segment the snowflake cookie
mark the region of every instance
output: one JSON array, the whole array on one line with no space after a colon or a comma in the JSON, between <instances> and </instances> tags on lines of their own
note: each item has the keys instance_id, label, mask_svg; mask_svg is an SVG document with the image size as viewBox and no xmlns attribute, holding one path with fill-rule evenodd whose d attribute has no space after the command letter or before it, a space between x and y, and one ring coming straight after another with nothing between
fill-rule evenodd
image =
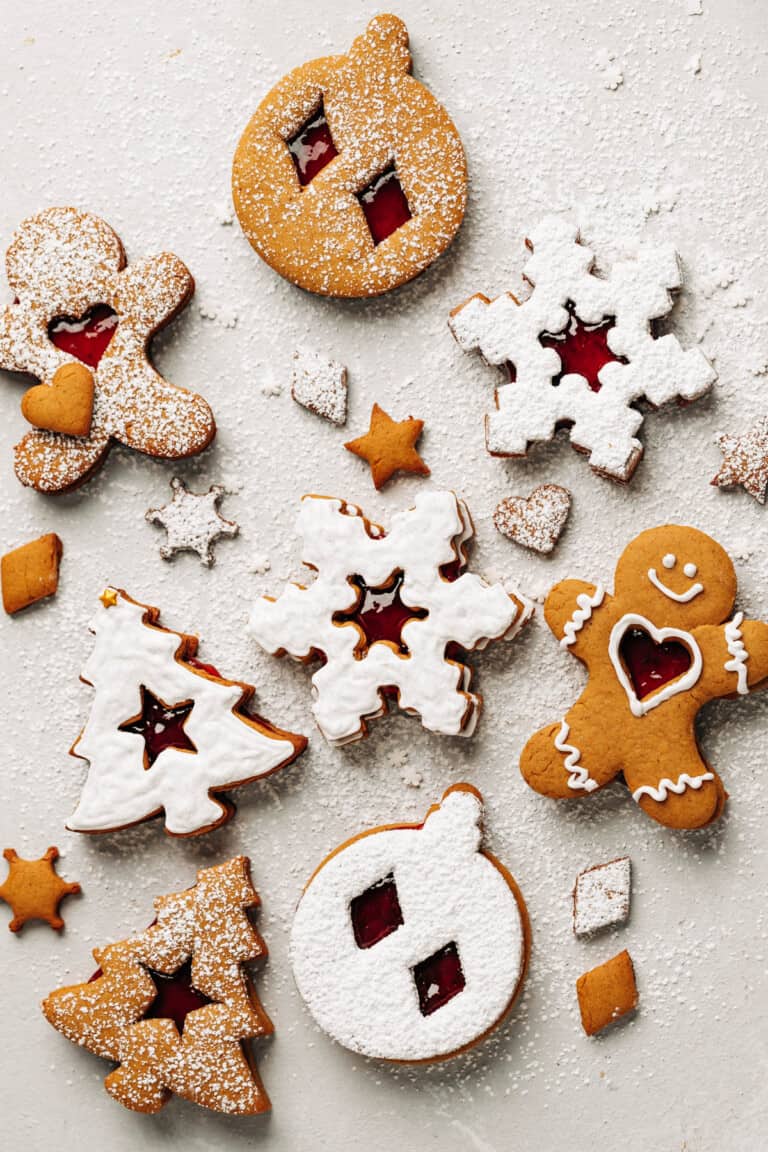
<instances>
[{"instance_id":1,"label":"snowflake cookie","mask_svg":"<svg viewBox=\"0 0 768 1152\"><path fill-rule=\"evenodd\" d=\"M220 516L218 506L227 492L223 485L215 484L205 493L190 493L182 479L175 477L171 481L172 499L170 504L146 511L145 518L148 522L164 527L167 535L166 543L159 548L162 559L171 560L178 551L193 551L198 554L203 565L210 568L214 562L213 544L221 537L235 537L239 531L239 525Z\"/></svg>"},{"instance_id":2,"label":"snowflake cookie","mask_svg":"<svg viewBox=\"0 0 768 1152\"><path fill-rule=\"evenodd\" d=\"M40 859L33 860L23 859L13 848L6 848L2 854L8 863L8 874L0 889L0 899L12 908L13 917L8 926L11 932L19 932L28 921L39 920L49 924L52 929L59 930L65 926L59 911L60 902L67 896L78 894L81 890L79 883L66 882L56 873L55 862L59 856L58 848L51 846Z\"/></svg>"},{"instance_id":3,"label":"snowflake cookie","mask_svg":"<svg viewBox=\"0 0 768 1152\"><path fill-rule=\"evenodd\" d=\"M319 655L324 662L312 677L315 719L327 740L339 745L367 735L367 720L382 715L393 697L406 712L418 714L428 730L447 735L471 735L480 711L480 697L470 692L471 669L464 663L464 652L484 647L489 641L514 636L528 619L533 607L524 599L465 571L468 545L475 531L465 504L450 491L421 492L412 509L394 515L389 533L365 519L360 509L334 497L304 496L296 527L304 542L303 562L318 573L312 586L289 585L278 599L259 598L252 610L248 627L260 645L274 655L286 654L306 662Z\"/></svg>"},{"instance_id":4,"label":"snowflake cookie","mask_svg":"<svg viewBox=\"0 0 768 1152\"><path fill-rule=\"evenodd\" d=\"M97 639L81 678L97 691L85 726L70 753L89 762L90 767L76 811L67 822L68 829L81 832L106 832L129 826L164 812L166 833L177 836L198 835L222 824L234 814L233 804L217 795L223 790L236 787L272 773L292 762L306 747L305 738L281 730L244 710L255 690L247 684L222 678L213 666L196 661L197 639L159 626L159 610L134 601L119 589L106 588L91 627Z\"/></svg>"},{"instance_id":5,"label":"snowflake cookie","mask_svg":"<svg viewBox=\"0 0 768 1152\"><path fill-rule=\"evenodd\" d=\"M178 459L201 452L215 436L213 412L201 396L166 382L154 369L147 353L152 336L184 308L195 288L191 274L179 258L166 252L126 267L125 253L117 235L98 217L69 208L50 208L24 221L16 232L6 256L8 282L16 298L0 315L0 368L30 374L40 381L23 399L24 414L38 426L15 447L15 469L20 482L44 492L60 492L84 483L103 462L114 440L154 457Z\"/></svg>"},{"instance_id":6,"label":"snowflake cookie","mask_svg":"<svg viewBox=\"0 0 768 1152\"><path fill-rule=\"evenodd\" d=\"M251 1038L269 1036L274 1029L257 996L244 964L266 955L267 948L248 918L247 910L256 908L260 901L251 881L248 857L238 856L220 865L200 870L193 888L156 899L154 923L142 933L92 952L98 968L89 981L55 990L43 1001L42 1012L50 1024L70 1040L116 1066L105 1079L107 1093L129 1109L145 1113L157 1113L173 1093L217 1112L247 1116L268 1111L271 1104L244 1043Z\"/></svg>"},{"instance_id":7,"label":"snowflake cookie","mask_svg":"<svg viewBox=\"0 0 768 1152\"><path fill-rule=\"evenodd\" d=\"M526 242L532 253L523 274L534 290L522 304L509 292L492 301L478 293L452 312L449 325L463 351L478 349L488 364L506 367L511 381L496 389L496 409L486 417L486 445L492 455L524 457L532 443L551 440L560 426L569 426L572 446L589 455L593 470L619 481L629 481L644 450L636 436L644 417L634 405L643 399L656 409L675 401L690 402L706 393L717 375L699 349L684 350L673 334L654 338L653 322L671 311L674 291L682 285L678 255L670 245L640 245L635 258L617 262L606 275L595 274L593 252L580 242L576 225L553 215L542 220Z\"/></svg>"}]
</instances>

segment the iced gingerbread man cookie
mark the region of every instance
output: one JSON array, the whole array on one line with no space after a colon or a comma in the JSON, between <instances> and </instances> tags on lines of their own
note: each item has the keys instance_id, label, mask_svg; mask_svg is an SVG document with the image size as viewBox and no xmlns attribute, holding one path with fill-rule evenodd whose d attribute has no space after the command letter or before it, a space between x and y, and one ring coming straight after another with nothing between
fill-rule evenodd
<instances>
[{"instance_id":1,"label":"iced gingerbread man cookie","mask_svg":"<svg viewBox=\"0 0 768 1152\"><path fill-rule=\"evenodd\" d=\"M466 165L460 137L448 114L426 88L412 77L407 28L397 16L377 15L345 55L323 57L298 67L281 80L261 103L242 136L233 160L234 205L246 236L259 255L283 277L312 292L341 297L369 297L397 287L425 270L449 245L461 223L466 203Z\"/></svg>"},{"instance_id":2,"label":"iced gingerbread man cookie","mask_svg":"<svg viewBox=\"0 0 768 1152\"><path fill-rule=\"evenodd\" d=\"M696 741L695 722L699 710L713 698L742 696L768 679L768 623L744 620L741 611L732 616L737 579L731 559L718 543L697 529L671 525L645 531L628 545L618 562L612 596L602 586L569 579L558 584L549 592L545 605L546 621L563 649L572 652L586 667L590 678L582 695L564 718L533 735L522 752L521 773L532 788L547 796L563 799L584 797L609 784L621 771L636 803L651 818L672 828L691 829L709 824L719 816L727 796L719 776L704 760Z\"/></svg>"},{"instance_id":3,"label":"iced gingerbread man cookie","mask_svg":"<svg viewBox=\"0 0 768 1152\"><path fill-rule=\"evenodd\" d=\"M155 457L177 459L199 453L213 440L216 422L204 398L167 382L154 369L149 358L150 339L182 310L195 290L192 276L179 258L167 252L127 266L122 243L109 226L98 217L69 208L50 208L22 222L6 255L8 283L17 298L0 313L0 368L29 374L41 381L23 396L22 411L35 428L15 448L15 470L21 482L42 492L63 492L84 483L101 465L114 441Z\"/></svg>"},{"instance_id":4,"label":"iced gingerbread man cookie","mask_svg":"<svg viewBox=\"0 0 768 1152\"><path fill-rule=\"evenodd\" d=\"M525 903L515 880L499 861L481 848L482 796L466 783L450 788L421 824L375 827L342 844L320 865L308 883L297 908L291 934L291 957L297 986L316 1022L342 1045L364 1055L393 1061L418 1062L442 1060L475 1045L500 1023L520 993L529 957L530 933Z\"/></svg>"},{"instance_id":5,"label":"iced gingerbread man cookie","mask_svg":"<svg viewBox=\"0 0 768 1152\"><path fill-rule=\"evenodd\" d=\"M505 368L510 382L496 389L496 408L486 418L486 446L492 455L524 457L532 443L552 440L560 427L569 427L572 446L588 455L593 470L623 483L630 479L642 455L643 445L636 436L644 417L635 405L643 399L654 408L695 400L708 391L716 374L699 349L684 350L672 333L657 337L652 324L672 310L673 292L682 286L679 258L671 245L642 245L634 258L616 262L604 276L595 273L593 252L580 242L576 225L553 215L540 222L526 242L532 253L523 274L533 291L521 304L510 292L493 299L476 293L451 313L450 328L464 351L478 350L489 364Z\"/></svg>"},{"instance_id":6,"label":"iced gingerbread man cookie","mask_svg":"<svg viewBox=\"0 0 768 1152\"><path fill-rule=\"evenodd\" d=\"M213 666L196 660L197 638L159 626L159 610L134 601L121 590L106 588L91 626L97 640L80 679L94 687L95 695L88 720L70 752L90 765L77 809L66 823L70 830L87 833L113 831L164 813L167 834L186 837L206 832L226 822L234 814L234 805L219 793L271 774L292 762L306 748L306 738L281 730L245 709L255 690L249 684L222 678Z\"/></svg>"},{"instance_id":7,"label":"iced gingerbread man cookie","mask_svg":"<svg viewBox=\"0 0 768 1152\"><path fill-rule=\"evenodd\" d=\"M269 654L287 654L306 663L319 656L323 665L313 674L314 716L327 741L342 745L367 735L367 721L382 714L394 698L403 710L420 715L424 727L445 735L471 735L479 714L481 698L470 691L471 671L464 659L464 653L517 633L531 615L530 603L466 571L467 547L475 532L466 505L450 491L421 492L412 509L394 515L389 533L365 519L360 509L335 498L310 495L303 497L297 528L304 541L303 562L318 574L309 588L291 583L277 600L262 596L252 608L249 627L256 640Z\"/></svg>"}]
</instances>

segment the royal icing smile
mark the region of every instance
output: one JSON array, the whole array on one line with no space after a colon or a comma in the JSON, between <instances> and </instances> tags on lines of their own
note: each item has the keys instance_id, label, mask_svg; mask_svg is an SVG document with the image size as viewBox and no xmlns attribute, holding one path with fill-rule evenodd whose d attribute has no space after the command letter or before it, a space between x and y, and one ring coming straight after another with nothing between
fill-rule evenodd
<instances>
[{"instance_id":1,"label":"royal icing smile","mask_svg":"<svg viewBox=\"0 0 768 1152\"><path fill-rule=\"evenodd\" d=\"M663 582L660 578L655 567L650 567L647 574L650 581L663 595L678 603L688 603L705 590L703 584L699 582L694 583L683 593L676 592ZM662 560L662 564L665 569L670 570L676 566L677 560L676 556L670 553L665 555ZM683 571L686 577L693 579L697 574L697 566L689 562L684 565Z\"/></svg>"}]
</instances>

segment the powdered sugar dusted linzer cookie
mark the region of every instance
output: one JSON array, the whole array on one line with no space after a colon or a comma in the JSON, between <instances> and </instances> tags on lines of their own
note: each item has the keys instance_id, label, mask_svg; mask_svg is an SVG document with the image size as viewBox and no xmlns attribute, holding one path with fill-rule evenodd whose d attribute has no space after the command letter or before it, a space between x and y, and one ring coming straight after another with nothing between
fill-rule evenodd
<instances>
[{"instance_id":1,"label":"powdered sugar dusted linzer cookie","mask_svg":"<svg viewBox=\"0 0 768 1152\"><path fill-rule=\"evenodd\" d=\"M544 484L534 489L528 497L508 497L501 501L495 510L493 519L497 530L514 542L539 553L548 554L553 550L564 528L570 510L571 494L567 489L555 484Z\"/></svg>"},{"instance_id":2,"label":"powdered sugar dusted linzer cookie","mask_svg":"<svg viewBox=\"0 0 768 1152\"><path fill-rule=\"evenodd\" d=\"M62 492L84 483L102 464L114 440L157 458L182 458L202 451L215 436L214 414L202 397L165 381L154 369L149 358L149 341L185 306L195 289L192 276L179 258L167 252L127 266L120 239L102 219L70 208L50 208L22 222L6 255L8 282L16 298L0 315L0 368L31 374L41 381L24 396L21 409L35 427L15 448L15 470L22 483L44 492Z\"/></svg>"},{"instance_id":3,"label":"powdered sugar dusted linzer cookie","mask_svg":"<svg viewBox=\"0 0 768 1152\"><path fill-rule=\"evenodd\" d=\"M768 679L768 624L732 614L736 591L736 574L729 556L717 542L694 528L671 525L647 530L629 544L618 562L612 596L602 586L575 580L560 581L546 596L545 619L563 649L571 651L586 667L590 677L583 694L563 719L533 735L522 752L521 772L532 789L558 799L585 797L606 786L622 772L635 802L653 819L672 828L699 828L719 818L727 796L719 776L703 758L696 739L695 722L699 710L713 698L742 696Z\"/></svg>"},{"instance_id":4,"label":"powdered sugar dusted linzer cookie","mask_svg":"<svg viewBox=\"0 0 768 1152\"><path fill-rule=\"evenodd\" d=\"M450 788L421 824L375 827L342 844L316 869L299 902L291 933L291 956L297 987L318 1024L342 1045L367 1056L410 1062L442 1060L475 1045L500 1023L519 994L526 973L530 944L528 916L521 892L508 870L481 847L482 796L466 783Z\"/></svg>"},{"instance_id":5,"label":"powdered sugar dusted linzer cookie","mask_svg":"<svg viewBox=\"0 0 768 1152\"><path fill-rule=\"evenodd\" d=\"M459 134L447 113L426 88L410 75L411 63L406 26L396 16L384 14L374 18L346 55L322 57L292 70L263 100L238 143L233 166L233 193L236 210L246 236L259 255L282 276L308 290L330 296L369 297L396 288L425 270L449 245L462 221L466 200L466 164Z\"/></svg>"},{"instance_id":6,"label":"powdered sugar dusted linzer cookie","mask_svg":"<svg viewBox=\"0 0 768 1152\"><path fill-rule=\"evenodd\" d=\"M164 813L167 834L188 837L220 826L234 814L234 806L218 793L264 777L291 763L306 747L306 738L283 731L244 709L255 691L249 684L222 678L213 666L196 660L197 638L159 626L159 610L137 602L118 589L106 588L91 627L97 639L81 678L97 690L88 720L71 751L74 756L88 761L90 766L77 809L66 824L71 830L90 833L116 830Z\"/></svg>"},{"instance_id":7,"label":"powdered sugar dusted linzer cookie","mask_svg":"<svg viewBox=\"0 0 768 1152\"><path fill-rule=\"evenodd\" d=\"M477 293L451 313L450 328L464 351L479 350L487 363L505 368L510 382L496 389L496 409L486 417L486 445L492 455L524 457L532 443L552 440L559 427L569 427L572 446L589 455L593 470L621 482L630 480L644 449L636 434L644 419L636 404L642 399L655 408L695 400L708 391L716 375L699 349L684 350L674 335L655 336L653 323L668 313L682 281L678 256L670 245L640 245L635 257L614 263L609 272L596 274L593 251L579 242L577 225L554 216L545 218L532 232L527 243L532 252L523 275L533 291L521 304L510 292L493 299Z\"/></svg>"},{"instance_id":8,"label":"powdered sugar dusted linzer cookie","mask_svg":"<svg viewBox=\"0 0 768 1152\"><path fill-rule=\"evenodd\" d=\"M268 953L263 941L251 924L247 912L260 904L250 878L248 857L238 856L220 865L200 870L194 887L155 900L155 921L143 933L93 951L98 969L88 982L57 989L46 998L41 1009L51 1025L81 1047L117 1065L105 1078L105 1090L125 1107L142 1113L158 1113L173 1093L214 1111L245 1116L269 1111L270 1102L256 1071L252 1052L244 1047L249 1038L271 1035L274 1027L259 1001L244 965Z\"/></svg>"},{"instance_id":9,"label":"powdered sugar dusted linzer cookie","mask_svg":"<svg viewBox=\"0 0 768 1152\"><path fill-rule=\"evenodd\" d=\"M261 597L253 607L248 628L261 646L274 655L287 654L306 663L319 656L323 665L312 675L314 717L328 742L341 745L367 735L367 720L383 715L389 702L396 701L403 710L420 716L425 728L444 735L471 735L480 712L481 698L470 691L471 673L463 654L495 640L516 635L531 615L532 607L522 596L509 594L498 584L488 586L479 576L465 571L468 545L475 532L466 505L450 491L420 492L412 509L394 515L389 532L365 519L360 509L335 498L310 495L303 497L297 528L304 541L303 562L317 573L310 587L290 584L277 600Z\"/></svg>"}]
</instances>

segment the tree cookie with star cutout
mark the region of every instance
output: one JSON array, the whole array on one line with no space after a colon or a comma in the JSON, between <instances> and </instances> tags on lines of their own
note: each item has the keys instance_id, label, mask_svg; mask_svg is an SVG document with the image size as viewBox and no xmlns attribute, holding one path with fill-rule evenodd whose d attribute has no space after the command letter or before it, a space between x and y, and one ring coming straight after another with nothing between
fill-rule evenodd
<instances>
[{"instance_id":1,"label":"tree cookie with star cutout","mask_svg":"<svg viewBox=\"0 0 768 1152\"><path fill-rule=\"evenodd\" d=\"M545 603L545 619L564 651L570 651L587 669L589 680L581 696L563 718L536 733L523 748L520 767L524 778L535 791L558 800L589 797L622 774L634 800L647 816L673 829L694 829L710 824L720 816L727 796L722 782L698 746L695 720L702 707L714 698L738 698L768 682L768 623L744 619L743 612L733 612L737 584L734 566L724 549L708 535L691 527L668 525L643 532L629 544L618 561L613 595L600 584L565 579L551 589Z\"/></svg>"}]
</instances>

